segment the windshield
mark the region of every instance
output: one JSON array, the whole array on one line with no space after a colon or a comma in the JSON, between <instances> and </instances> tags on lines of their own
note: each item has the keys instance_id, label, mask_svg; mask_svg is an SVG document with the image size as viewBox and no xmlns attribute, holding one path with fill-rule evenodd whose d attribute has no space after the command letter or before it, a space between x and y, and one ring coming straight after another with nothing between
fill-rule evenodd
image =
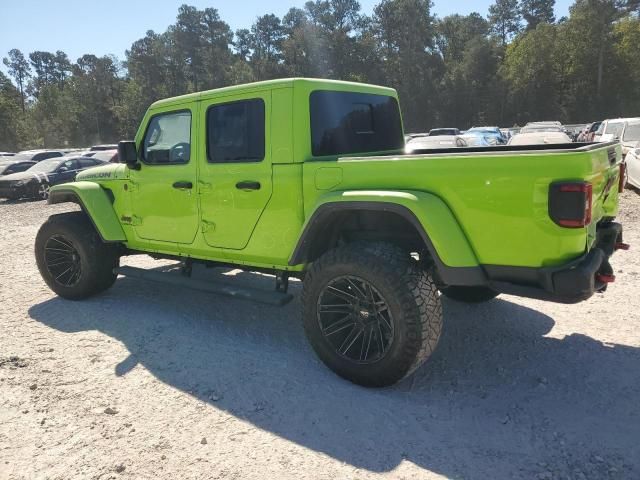
<instances>
[{"instance_id":1,"label":"windshield","mask_svg":"<svg viewBox=\"0 0 640 480\"><path fill-rule=\"evenodd\" d=\"M640 123L634 123L628 125L624 133L623 141L640 141Z\"/></svg>"},{"instance_id":2,"label":"windshield","mask_svg":"<svg viewBox=\"0 0 640 480\"><path fill-rule=\"evenodd\" d=\"M38 163L34 165L26 171L34 173L50 173L54 171L61 163L61 159L51 159L49 160L45 160Z\"/></svg>"},{"instance_id":3,"label":"windshield","mask_svg":"<svg viewBox=\"0 0 640 480\"><path fill-rule=\"evenodd\" d=\"M612 135L614 138L617 137L619 138L621 136L623 128L624 128L624 123L622 122L610 122L612 123L608 123L604 131L604 134L608 135Z\"/></svg>"}]
</instances>

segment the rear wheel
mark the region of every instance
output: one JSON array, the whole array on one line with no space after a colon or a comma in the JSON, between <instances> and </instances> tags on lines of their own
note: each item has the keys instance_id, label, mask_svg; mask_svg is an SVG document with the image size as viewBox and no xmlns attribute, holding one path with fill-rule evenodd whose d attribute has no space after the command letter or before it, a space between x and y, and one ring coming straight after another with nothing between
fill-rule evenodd
<instances>
[{"instance_id":1,"label":"rear wheel","mask_svg":"<svg viewBox=\"0 0 640 480\"><path fill-rule=\"evenodd\" d=\"M303 320L308 339L321 360L338 375L362 386L380 387L392 385L415 371L433 352L438 342L442 327L442 309L437 289L430 277L411 257L392 245L380 243L359 243L332 250L317 260L305 278L303 294Z\"/></svg>"},{"instance_id":2,"label":"rear wheel","mask_svg":"<svg viewBox=\"0 0 640 480\"><path fill-rule=\"evenodd\" d=\"M473 303L480 303L488 301L498 296L499 293L487 287L475 286L451 286L441 288L441 293L449 298L460 302Z\"/></svg>"},{"instance_id":3,"label":"rear wheel","mask_svg":"<svg viewBox=\"0 0 640 480\"><path fill-rule=\"evenodd\" d=\"M119 264L118 247L104 243L87 217L83 212L73 212L51 216L41 227L36 237L35 250L36 261L40 272L47 285L58 295L64 298L75 300L83 299L104 291L113 284L117 276L112 270Z\"/></svg>"}]
</instances>

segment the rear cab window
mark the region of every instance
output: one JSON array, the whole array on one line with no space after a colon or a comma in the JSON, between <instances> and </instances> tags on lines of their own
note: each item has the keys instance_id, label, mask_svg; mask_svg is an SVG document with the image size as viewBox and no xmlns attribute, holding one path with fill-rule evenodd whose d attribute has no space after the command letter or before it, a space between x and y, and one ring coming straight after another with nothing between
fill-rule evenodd
<instances>
[{"instance_id":1,"label":"rear cab window","mask_svg":"<svg viewBox=\"0 0 640 480\"><path fill-rule=\"evenodd\" d=\"M404 147L404 139L398 103L394 97L382 95L363 93L317 90L310 94L310 119L312 156L317 157L334 157L345 155L401 151Z\"/></svg>"}]
</instances>

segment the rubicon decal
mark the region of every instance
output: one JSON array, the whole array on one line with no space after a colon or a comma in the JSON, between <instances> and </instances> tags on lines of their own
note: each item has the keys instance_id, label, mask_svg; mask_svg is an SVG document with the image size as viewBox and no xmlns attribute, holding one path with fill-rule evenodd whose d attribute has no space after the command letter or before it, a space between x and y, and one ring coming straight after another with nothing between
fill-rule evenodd
<instances>
[{"instance_id":1,"label":"rubicon decal","mask_svg":"<svg viewBox=\"0 0 640 480\"><path fill-rule=\"evenodd\" d=\"M82 178L83 180L87 179L91 179L110 178L111 176L111 172L99 172L101 173L96 173L88 175L83 175Z\"/></svg>"}]
</instances>

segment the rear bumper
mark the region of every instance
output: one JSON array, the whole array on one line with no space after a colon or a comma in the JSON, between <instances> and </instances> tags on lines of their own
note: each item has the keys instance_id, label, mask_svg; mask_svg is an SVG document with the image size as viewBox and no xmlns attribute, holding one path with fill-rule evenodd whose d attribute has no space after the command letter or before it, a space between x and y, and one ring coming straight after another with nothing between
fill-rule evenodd
<instances>
[{"instance_id":1,"label":"rear bumper","mask_svg":"<svg viewBox=\"0 0 640 480\"><path fill-rule=\"evenodd\" d=\"M622 242L622 227L619 223L609 222L598 227L595 245L588 253L560 267L538 268L509 267L499 266L485 266L485 270L489 279L488 286L501 293L509 294L561 303L578 303L591 297L594 293L606 290L607 284L601 279L614 273L608 259L614 253L617 244Z\"/></svg>"}]
</instances>

